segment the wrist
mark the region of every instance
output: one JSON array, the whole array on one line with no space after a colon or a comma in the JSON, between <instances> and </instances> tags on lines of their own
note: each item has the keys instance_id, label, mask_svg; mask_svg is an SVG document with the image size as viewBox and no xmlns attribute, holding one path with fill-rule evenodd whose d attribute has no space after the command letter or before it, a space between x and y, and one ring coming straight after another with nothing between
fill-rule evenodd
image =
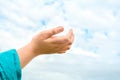
<instances>
[{"instance_id":1,"label":"wrist","mask_svg":"<svg viewBox=\"0 0 120 80\"><path fill-rule=\"evenodd\" d=\"M38 56L35 52L34 46L30 43L29 43L25 46L26 52L30 55L32 56L30 57L34 57L33 58L37 56Z\"/></svg>"},{"instance_id":2,"label":"wrist","mask_svg":"<svg viewBox=\"0 0 120 80\"><path fill-rule=\"evenodd\" d=\"M38 55L35 55L33 50L31 44L28 43L28 44L23 47L21 47L21 48L17 50L20 60L20 61L22 68L26 66L33 58L37 56Z\"/></svg>"}]
</instances>

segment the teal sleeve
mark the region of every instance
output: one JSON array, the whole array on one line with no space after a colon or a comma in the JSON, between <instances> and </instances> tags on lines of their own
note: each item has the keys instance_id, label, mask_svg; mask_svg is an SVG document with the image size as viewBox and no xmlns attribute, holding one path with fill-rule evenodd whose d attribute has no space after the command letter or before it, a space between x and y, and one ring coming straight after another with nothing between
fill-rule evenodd
<instances>
[{"instance_id":1,"label":"teal sleeve","mask_svg":"<svg viewBox=\"0 0 120 80\"><path fill-rule=\"evenodd\" d=\"M19 58L16 50L14 49L0 53L0 80L21 80L21 68Z\"/></svg>"}]
</instances>

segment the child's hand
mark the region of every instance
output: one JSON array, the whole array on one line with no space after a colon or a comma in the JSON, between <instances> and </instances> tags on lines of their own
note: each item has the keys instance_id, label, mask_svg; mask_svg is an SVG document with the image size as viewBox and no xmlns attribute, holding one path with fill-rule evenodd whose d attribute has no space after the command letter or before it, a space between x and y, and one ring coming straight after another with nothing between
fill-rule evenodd
<instances>
[{"instance_id":1,"label":"child's hand","mask_svg":"<svg viewBox=\"0 0 120 80\"><path fill-rule=\"evenodd\" d=\"M59 53L64 53L68 50L69 50L72 44L74 39L74 35L72 29L70 30L69 31L66 35L62 36L54 36L57 34L63 31L65 29L62 27L56 27L58 28L54 28L49 30L45 30L41 32L35 36L33 37L32 41L23 47L17 50L20 60L21 66L22 68L26 66L29 62L30 61L35 57L42 54L46 54Z\"/></svg>"},{"instance_id":2,"label":"child's hand","mask_svg":"<svg viewBox=\"0 0 120 80\"><path fill-rule=\"evenodd\" d=\"M69 30L69 31L66 35L62 36L54 36L57 34L63 31L65 29L62 27L59 27L55 28L49 30L45 30L41 32L35 36L33 38L29 46L33 47L31 48L34 54L38 55L42 54L46 54L59 53L64 53L68 50L69 50L72 44L74 39L74 35L72 30Z\"/></svg>"}]
</instances>

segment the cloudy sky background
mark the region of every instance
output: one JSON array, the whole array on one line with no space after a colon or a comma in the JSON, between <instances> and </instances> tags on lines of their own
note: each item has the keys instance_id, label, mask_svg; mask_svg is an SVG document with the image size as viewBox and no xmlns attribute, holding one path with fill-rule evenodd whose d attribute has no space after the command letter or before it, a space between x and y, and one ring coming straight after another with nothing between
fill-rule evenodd
<instances>
[{"instance_id":1,"label":"cloudy sky background","mask_svg":"<svg viewBox=\"0 0 120 80\"><path fill-rule=\"evenodd\" d=\"M120 80L120 48L119 50L120 44L120 36L119 38L120 30L120 0L0 0L0 51L9 50L7 49L15 48L17 49L21 47L31 40L32 36L41 31L47 28L52 28L60 25L64 26L65 30L63 34L65 34L71 27L74 31L75 35L75 40L71 50L68 51L67 54L59 55L48 55L40 56L36 58L27 66L23 69L23 71L22 80Z\"/></svg>"}]
</instances>

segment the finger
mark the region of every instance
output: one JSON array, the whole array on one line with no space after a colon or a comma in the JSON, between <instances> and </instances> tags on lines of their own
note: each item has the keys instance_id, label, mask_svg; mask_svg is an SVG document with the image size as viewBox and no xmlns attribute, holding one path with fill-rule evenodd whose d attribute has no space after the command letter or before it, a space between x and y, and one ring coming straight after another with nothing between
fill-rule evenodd
<instances>
[{"instance_id":1,"label":"finger","mask_svg":"<svg viewBox=\"0 0 120 80\"><path fill-rule=\"evenodd\" d=\"M70 29L66 36L68 37L69 41L68 43L71 44L72 44L72 43L74 40L74 34L72 29Z\"/></svg>"},{"instance_id":2,"label":"finger","mask_svg":"<svg viewBox=\"0 0 120 80\"><path fill-rule=\"evenodd\" d=\"M69 50L71 47L71 45L66 45L68 46L62 46L62 50L61 48L62 51Z\"/></svg>"},{"instance_id":3,"label":"finger","mask_svg":"<svg viewBox=\"0 0 120 80\"><path fill-rule=\"evenodd\" d=\"M66 34L68 35L62 36L52 36L52 37L47 39L48 41L53 43L56 44L60 44L71 45L73 43L74 37L73 30L71 28L68 33Z\"/></svg>"},{"instance_id":4,"label":"finger","mask_svg":"<svg viewBox=\"0 0 120 80\"><path fill-rule=\"evenodd\" d=\"M71 31L71 40L73 43L74 39L74 33L72 29Z\"/></svg>"},{"instance_id":5,"label":"finger","mask_svg":"<svg viewBox=\"0 0 120 80\"><path fill-rule=\"evenodd\" d=\"M66 53L66 51L59 51L61 52L57 52L62 54L65 53Z\"/></svg>"},{"instance_id":6,"label":"finger","mask_svg":"<svg viewBox=\"0 0 120 80\"><path fill-rule=\"evenodd\" d=\"M53 36L54 35L59 33L63 31L65 29L61 26L48 30L46 30L41 33L43 37L43 39L47 39Z\"/></svg>"},{"instance_id":7,"label":"finger","mask_svg":"<svg viewBox=\"0 0 120 80\"><path fill-rule=\"evenodd\" d=\"M66 44L68 42L68 38L67 40L66 36L57 36L55 37L56 36L49 38L46 40L54 44Z\"/></svg>"}]
</instances>

